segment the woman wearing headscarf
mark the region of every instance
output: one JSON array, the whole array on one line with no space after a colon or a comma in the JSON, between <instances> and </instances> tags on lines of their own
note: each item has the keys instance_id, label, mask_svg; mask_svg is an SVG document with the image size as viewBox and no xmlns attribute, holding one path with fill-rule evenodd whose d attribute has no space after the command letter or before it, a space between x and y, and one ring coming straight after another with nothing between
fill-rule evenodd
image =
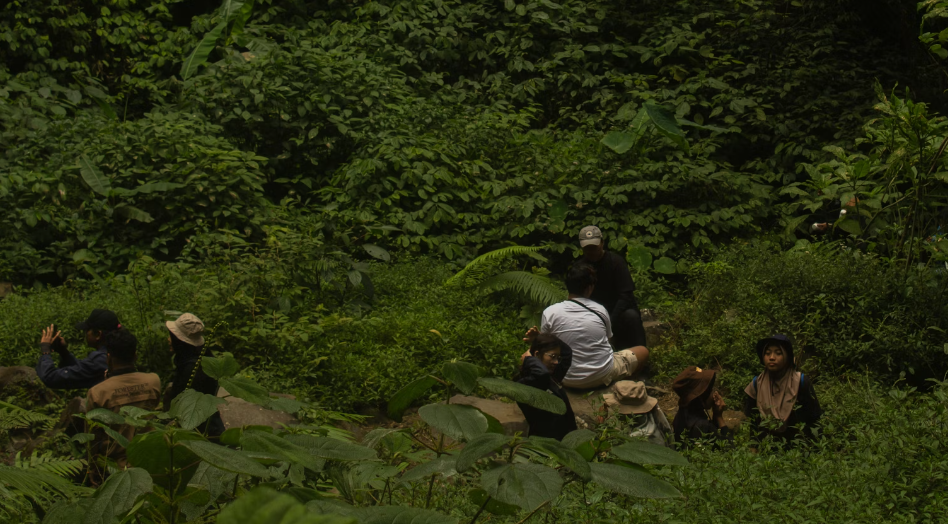
<instances>
[{"instance_id":1,"label":"woman wearing headscarf","mask_svg":"<svg viewBox=\"0 0 948 524\"><path fill-rule=\"evenodd\" d=\"M714 389L716 371L690 366L680 373L673 382L672 388L679 397L679 409L673 421L673 428L676 442L686 447L688 441L698 439L730 440L732 434L722 418L725 404L722 398ZM712 413L710 418L706 411L710 409Z\"/></svg>"},{"instance_id":2,"label":"woman wearing headscarf","mask_svg":"<svg viewBox=\"0 0 948 524\"><path fill-rule=\"evenodd\" d=\"M166 322L169 333L169 342L175 366L172 385L165 399L164 405L166 410L170 409L171 401L187 389L193 389L199 392L216 396L220 387L217 380L205 374L200 365L203 356L213 356L209 350L205 354L204 324L198 317L190 313L184 313L175 320ZM211 436L219 436L225 429L219 412L215 412L207 421L198 426L197 430Z\"/></svg>"},{"instance_id":3,"label":"woman wearing headscarf","mask_svg":"<svg viewBox=\"0 0 948 524\"><path fill-rule=\"evenodd\" d=\"M761 340L756 345L756 351L760 361L764 368L763 372L752 380L745 389L744 413L751 421L753 431L760 439L769 435L785 440L788 444L800 435L799 424L804 424L803 437L814 436L813 430L821 417L822 411L811 382L795 368L793 346L789 338L785 335L778 334Z\"/></svg>"}]
</instances>

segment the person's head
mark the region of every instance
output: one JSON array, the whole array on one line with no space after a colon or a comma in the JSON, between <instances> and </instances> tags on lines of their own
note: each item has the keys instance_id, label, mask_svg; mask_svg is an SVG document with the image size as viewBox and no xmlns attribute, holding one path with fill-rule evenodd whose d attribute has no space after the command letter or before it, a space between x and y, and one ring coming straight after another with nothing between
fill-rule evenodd
<instances>
[{"instance_id":1,"label":"person's head","mask_svg":"<svg viewBox=\"0 0 948 524\"><path fill-rule=\"evenodd\" d=\"M787 335L778 334L758 341L756 349L760 361L767 372L774 374L780 374L794 366L794 356L792 343Z\"/></svg>"},{"instance_id":2,"label":"person's head","mask_svg":"<svg viewBox=\"0 0 948 524\"><path fill-rule=\"evenodd\" d=\"M575 264L568 272L565 280L566 288L570 294L586 297L591 295L597 281L596 276L595 269L586 264Z\"/></svg>"},{"instance_id":3,"label":"person's head","mask_svg":"<svg viewBox=\"0 0 948 524\"><path fill-rule=\"evenodd\" d=\"M600 229L595 226L586 226L580 230L579 237L580 246L583 250L584 254L584 258L592 262L596 262L601 259L604 254L605 243Z\"/></svg>"},{"instance_id":4,"label":"person's head","mask_svg":"<svg viewBox=\"0 0 948 524\"><path fill-rule=\"evenodd\" d=\"M138 340L129 330L122 329L105 333L102 337L102 343L106 350L107 354L107 363L109 369L119 369L129 367L133 367L136 362Z\"/></svg>"},{"instance_id":5,"label":"person's head","mask_svg":"<svg viewBox=\"0 0 948 524\"><path fill-rule=\"evenodd\" d=\"M699 405L704 408L708 408L713 404L712 395L716 374L714 370L703 369L695 366L690 366L681 372L675 379L671 387L679 397L679 406L683 407L694 404Z\"/></svg>"},{"instance_id":6,"label":"person's head","mask_svg":"<svg viewBox=\"0 0 948 524\"><path fill-rule=\"evenodd\" d=\"M86 344L90 347L97 348L101 346L103 338L107 333L120 330L122 326L120 324L116 314L112 311L104 309L94 309L86 320L75 324L76 329L84 332Z\"/></svg>"},{"instance_id":7,"label":"person's head","mask_svg":"<svg viewBox=\"0 0 948 524\"><path fill-rule=\"evenodd\" d=\"M167 321L166 326L169 331L169 343L172 352L180 352L191 351L202 348L205 341L203 336L204 328L203 322L196 316L190 313L184 313L174 321Z\"/></svg>"},{"instance_id":8,"label":"person's head","mask_svg":"<svg viewBox=\"0 0 948 524\"><path fill-rule=\"evenodd\" d=\"M543 363L551 374L559 363L562 356L564 343L557 336L547 333L540 333L533 341L530 348L531 355L537 358Z\"/></svg>"}]
</instances>

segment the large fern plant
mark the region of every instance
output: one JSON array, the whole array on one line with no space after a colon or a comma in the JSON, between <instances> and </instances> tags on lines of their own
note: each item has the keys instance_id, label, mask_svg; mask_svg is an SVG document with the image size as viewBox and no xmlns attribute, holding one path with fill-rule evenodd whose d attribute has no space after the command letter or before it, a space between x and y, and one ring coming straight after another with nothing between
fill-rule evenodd
<instances>
[{"instance_id":1,"label":"large fern plant","mask_svg":"<svg viewBox=\"0 0 948 524\"><path fill-rule=\"evenodd\" d=\"M543 309L566 298L566 293L554 283L546 269L541 267L534 267L530 270L504 270L512 265L518 257L526 256L544 264L548 260L540 254L542 247L514 245L488 252L474 259L445 283L449 286L461 286L485 294L509 290L525 302L521 315L527 325L536 324Z\"/></svg>"},{"instance_id":2,"label":"large fern plant","mask_svg":"<svg viewBox=\"0 0 948 524\"><path fill-rule=\"evenodd\" d=\"M12 466L0 464L0 520L7 522L36 513L41 513L58 500L74 498L91 490L72 483L71 479L85 470L85 462L81 460L55 457L50 454L44 455L33 455L23 459L18 453Z\"/></svg>"}]
</instances>

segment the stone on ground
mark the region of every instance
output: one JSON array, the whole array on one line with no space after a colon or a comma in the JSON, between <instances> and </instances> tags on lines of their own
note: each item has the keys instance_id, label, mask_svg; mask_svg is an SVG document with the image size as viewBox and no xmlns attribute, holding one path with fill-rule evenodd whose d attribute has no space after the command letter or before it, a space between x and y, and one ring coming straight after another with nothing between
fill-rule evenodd
<instances>
[{"instance_id":1,"label":"stone on ground","mask_svg":"<svg viewBox=\"0 0 948 524\"><path fill-rule=\"evenodd\" d=\"M519 408L516 403L491 400L475 397L460 395L456 395L450 399L450 403L464 405L472 406L497 419L503 427L505 434L510 435L520 432L525 435L528 433L529 427L522 412Z\"/></svg>"},{"instance_id":2,"label":"stone on ground","mask_svg":"<svg viewBox=\"0 0 948 524\"><path fill-rule=\"evenodd\" d=\"M260 426L268 426L279 429L286 425L293 425L299 423L294 415L284 412L265 408L230 395L222 386L218 393L218 397L225 397L226 403L218 407L225 428L229 429L255 425Z\"/></svg>"}]
</instances>

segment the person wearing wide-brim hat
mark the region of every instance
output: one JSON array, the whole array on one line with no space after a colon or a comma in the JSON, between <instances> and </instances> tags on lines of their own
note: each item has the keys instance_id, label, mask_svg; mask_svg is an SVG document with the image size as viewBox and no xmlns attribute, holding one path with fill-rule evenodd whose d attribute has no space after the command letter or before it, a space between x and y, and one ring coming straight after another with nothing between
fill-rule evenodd
<instances>
[{"instance_id":1,"label":"person wearing wide-brim hat","mask_svg":"<svg viewBox=\"0 0 948 524\"><path fill-rule=\"evenodd\" d=\"M660 445L670 445L672 441L672 428L664 413L658 405L658 400L648 395L645 385L639 381L623 380L615 383L610 387L608 393L603 394L604 407L620 414L634 416L634 421L631 428L630 437L645 437L649 442Z\"/></svg>"},{"instance_id":2,"label":"person wearing wide-brim hat","mask_svg":"<svg viewBox=\"0 0 948 524\"><path fill-rule=\"evenodd\" d=\"M745 389L744 413L751 422L753 433L760 438L771 436L784 440L788 445L797 437L811 437L822 415L822 411L811 381L795 367L794 354L792 341L786 335L779 334L759 340L754 348L764 369L761 374L753 378ZM802 435L799 428L801 424L804 429Z\"/></svg>"},{"instance_id":3,"label":"person wearing wide-brim hat","mask_svg":"<svg viewBox=\"0 0 948 524\"><path fill-rule=\"evenodd\" d=\"M672 386L679 399L679 409L673 421L675 440L683 446L687 446L691 440L711 438L717 440L725 439L730 440L732 434L722 418L725 404L722 398L714 389L716 374L715 370L704 369L694 366L690 366L681 372L675 379ZM713 412L711 418L706 414L709 409Z\"/></svg>"},{"instance_id":4,"label":"person wearing wide-brim hat","mask_svg":"<svg viewBox=\"0 0 948 524\"><path fill-rule=\"evenodd\" d=\"M175 320L166 322L169 335L169 345L172 353L175 367L171 386L164 399L164 410L170 409L171 401L187 389L193 389L199 392L216 396L220 386L217 380L205 374L199 363L203 356L213 356L209 350L205 351L204 324L198 317L190 313L184 313ZM213 436L219 436L225 429L219 413L214 413L206 422L197 427L198 431Z\"/></svg>"}]
</instances>

